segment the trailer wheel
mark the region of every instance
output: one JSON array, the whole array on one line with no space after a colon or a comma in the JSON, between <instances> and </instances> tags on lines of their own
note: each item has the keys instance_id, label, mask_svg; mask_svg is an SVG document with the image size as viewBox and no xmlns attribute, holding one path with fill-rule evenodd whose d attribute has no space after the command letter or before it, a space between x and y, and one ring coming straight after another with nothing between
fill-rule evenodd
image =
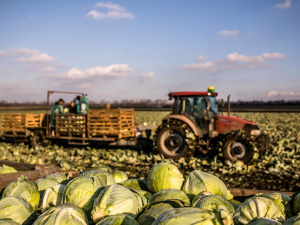
<instances>
[{"instance_id":1,"label":"trailer wheel","mask_svg":"<svg viewBox=\"0 0 300 225\"><path fill-rule=\"evenodd\" d=\"M156 140L156 147L159 152L164 155L165 158L179 159L181 157L189 157L193 156L195 148L194 134L188 126L184 123L180 121L167 121L160 126L157 130L156 135L157 135Z\"/></svg>"},{"instance_id":2,"label":"trailer wheel","mask_svg":"<svg viewBox=\"0 0 300 225\"><path fill-rule=\"evenodd\" d=\"M39 147L44 146L46 145L45 141L46 141L45 133L42 131L40 130L36 130L32 132L32 135L30 139L30 146L33 147Z\"/></svg>"},{"instance_id":3,"label":"trailer wheel","mask_svg":"<svg viewBox=\"0 0 300 225\"><path fill-rule=\"evenodd\" d=\"M253 149L250 148L250 144L247 143L247 141L234 137L229 139L225 142L223 149L223 154L225 158L231 161L238 161L247 162L252 159L254 153Z\"/></svg>"}]
</instances>

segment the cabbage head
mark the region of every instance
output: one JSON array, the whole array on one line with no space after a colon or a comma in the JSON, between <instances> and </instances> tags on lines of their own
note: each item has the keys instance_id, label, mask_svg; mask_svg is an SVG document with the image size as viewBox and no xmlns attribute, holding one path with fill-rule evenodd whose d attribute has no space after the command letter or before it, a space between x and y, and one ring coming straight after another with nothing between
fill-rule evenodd
<instances>
[{"instance_id":1,"label":"cabbage head","mask_svg":"<svg viewBox=\"0 0 300 225\"><path fill-rule=\"evenodd\" d=\"M24 199L32 205L33 209L37 209L39 204L40 196L37 185L34 183L28 180L26 176L21 176L16 180L12 181L4 190L2 195L2 199L3 198L10 196L16 196L20 197Z\"/></svg>"},{"instance_id":2,"label":"cabbage head","mask_svg":"<svg viewBox=\"0 0 300 225\"><path fill-rule=\"evenodd\" d=\"M33 221L36 219L36 215L34 210L32 206L27 201L22 198L14 196L10 196L4 198L0 200L0 219L10 219L15 222L24 225L32 225Z\"/></svg>"},{"instance_id":3,"label":"cabbage head","mask_svg":"<svg viewBox=\"0 0 300 225\"><path fill-rule=\"evenodd\" d=\"M0 225L20 225L22 224L12 221L14 220L8 219L0 219Z\"/></svg>"},{"instance_id":4,"label":"cabbage head","mask_svg":"<svg viewBox=\"0 0 300 225\"><path fill-rule=\"evenodd\" d=\"M220 179L213 175L203 172L200 170L193 170L188 176L182 188L182 190L186 193L188 197L192 200L195 196L204 191L208 191L215 195L219 195L225 198L226 199L232 199L233 196L231 195L229 191L225 185Z\"/></svg>"},{"instance_id":5,"label":"cabbage head","mask_svg":"<svg viewBox=\"0 0 300 225\"><path fill-rule=\"evenodd\" d=\"M201 209L205 209L214 210L212 211L223 209L223 210L227 210L230 214L232 217L235 211L233 205L226 199L221 196L217 195L201 195L201 192L200 194L196 196L193 200L193 206Z\"/></svg>"},{"instance_id":6,"label":"cabbage head","mask_svg":"<svg viewBox=\"0 0 300 225\"><path fill-rule=\"evenodd\" d=\"M50 174L43 178L38 179L35 183L36 183L41 194L41 198L43 195L44 191L48 188L58 184L65 184L65 186L68 182L68 179L66 175L54 173L55 174Z\"/></svg>"},{"instance_id":7,"label":"cabbage head","mask_svg":"<svg viewBox=\"0 0 300 225\"><path fill-rule=\"evenodd\" d=\"M162 214L154 221L153 225L176 225L180 224L189 225L203 224L208 225L234 225L233 220L231 216L228 212L223 210L217 211L211 211L211 210L195 208L186 207L184 208L176 208L168 211Z\"/></svg>"},{"instance_id":8,"label":"cabbage head","mask_svg":"<svg viewBox=\"0 0 300 225\"><path fill-rule=\"evenodd\" d=\"M255 218L248 223L247 225L280 225L282 224L277 221L271 219L263 218L257 218L259 217Z\"/></svg>"},{"instance_id":9,"label":"cabbage head","mask_svg":"<svg viewBox=\"0 0 300 225\"><path fill-rule=\"evenodd\" d=\"M49 209L41 215L34 221L33 225L84 225L89 225L88 220L85 214L82 209L77 206L69 204L63 204L56 207L53 207Z\"/></svg>"},{"instance_id":10,"label":"cabbage head","mask_svg":"<svg viewBox=\"0 0 300 225\"><path fill-rule=\"evenodd\" d=\"M93 209L91 214L94 222L97 223L105 217L109 215L114 215L123 213L131 216L135 218L139 210L139 204L136 197L132 191L127 188L119 184L115 184L108 187L101 191L97 198L95 198L94 203Z\"/></svg>"},{"instance_id":11,"label":"cabbage head","mask_svg":"<svg viewBox=\"0 0 300 225\"><path fill-rule=\"evenodd\" d=\"M113 177L116 183L121 183L126 180L128 180L128 177L126 173L122 171L114 171L112 174Z\"/></svg>"},{"instance_id":12,"label":"cabbage head","mask_svg":"<svg viewBox=\"0 0 300 225\"><path fill-rule=\"evenodd\" d=\"M126 187L136 190L141 190L148 191L147 182L146 180L140 179L130 179L123 181L121 184Z\"/></svg>"},{"instance_id":13,"label":"cabbage head","mask_svg":"<svg viewBox=\"0 0 300 225\"><path fill-rule=\"evenodd\" d=\"M7 167L4 163L3 166L0 166L0 174L14 173L19 171L17 171L17 170L12 167L8 166Z\"/></svg>"},{"instance_id":14,"label":"cabbage head","mask_svg":"<svg viewBox=\"0 0 300 225\"><path fill-rule=\"evenodd\" d=\"M234 221L238 224L247 224L253 219L257 217L260 217L272 219L280 222L281 224L285 219L285 214L284 210L280 205L270 198L259 196L255 196L253 197L248 199L241 204L237 209L234 215Z\"/></svg>"},{"instance_id":15,"label":"cabbage head","mask_svg":"<svg viewBox=\"0 0 300 225\"><path fill-rule=\"evenodd\" d=\"M116 214L118 215L113 215L105 217L105 218L96 224L97 225L139 225L139 224L136 220L129 216L125 214Z\"/></svg>"},{"instance_id":16,"label":"cabbage head","mask_svg":"<svg viewBox=\"0 0 300 225\"><path fill-rule=\"evenodd\" d=\"M81 173L78 177L91 177L96 178L97 176L98 182L101 182L101 186L104 187L111 185L116 183L112 175L112 174L101 169L92 169L94 170L89 170Z\"/></svg>"},{"instance_id":17,"label":"cabbage head","mask_svg":"<svg viewBox=\"0 0 300 225\"><path fill-rule=\"evenodd\" d=\"M164 189L181 189L184 180L183 176L176 166L170 163L163 162L153 166L148 175L148 189L152 192L157 192Z\"/></svg>"},{"instance_id":18,"label":"cabbage head","mask_svg":"<svg viewBox=\"0 0 300 225\"><path fill-rule=\"evenodd\" d=\"M90 213L93 207L94 198L96 197L101 190L103 183L98 177L92 178L94 177L87 177L81 176L83 177L78 177L69 182L64 189L64 191L62 197L61 203L67 203L76 205L83 209L87 216L90 216Z\"/></svg>"},{"instance_id":19,"label":"cabbage head","mask_svg":"<svg viewBox=\"0 0 300 225\"><path fill-rule=\"evenodd\" d=\"M187 196L183 191L176 189L164 189L162 190L157 192L153 194L151 199L150 200L151 203L156 202L160 202L164 201L171 200L181 201L183 205L184 206L186 207L191 205L190 202L189 198Z\"/></svg>"},{"instance_id":20,"label":"cabbage head","mask_svg":"<svg viewBox=\"0 0 300 225\"><path fill-rule=\"evenodd\" d=\"M44 194L41 205L41 209L43 212L47 210L47 209L51 207L60 205L64 189L66 185L60 184L56 184L58 185L54 185L54 186L47 189Z\"/></svg>"},{"instance_id":21,"label":"cabbage head","mask_svg":"<svg viewBox=\"0 0 300 225\"><path fill-rule=\"evenodd\" d=\"M271 192L273 193L270 193L258 194L254 196L259 196L266 197L271 199L277 204L278 204L285 213L287 217L291 217L292 215L292 211L291 207L289 203L291 199L289 196L283 193L279 192Z\"/></svg>"}]
</instances>

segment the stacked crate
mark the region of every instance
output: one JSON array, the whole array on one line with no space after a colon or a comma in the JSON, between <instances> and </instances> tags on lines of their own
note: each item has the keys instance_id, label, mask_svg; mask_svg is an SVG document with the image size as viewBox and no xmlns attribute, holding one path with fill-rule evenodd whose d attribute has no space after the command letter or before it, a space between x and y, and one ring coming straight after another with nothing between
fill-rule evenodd
<instances>
[{"instance_id":1,"label":"stacked crate","mask_svg":"<svg viewBox=\"0 0 300 225\"><path fill-rule=\"evenodd\" d=\"M134 128L134 109L123 109L117 108L119 109L109 109L89 110L87 116L87 134L89 138L98 137L106 138L109 137L123 138L134 137L135 133Z\"/></svg>"},{"instance_id":2,"label":"stacked crate","mask_svg":"<svg viewBox=\"0 0 300 225\"><path fill-rule=\"evenodd\" d=\"M44 114L24 114L19 113L15 114L2 114L2 135L5 136L14 135L12 136L25 135L26 129L29 128L34 128L41 127L44 116Z\"/></svg>"},{"instance_id":3,"label":"stacked crate","mask_svg":"<svg viewBox=\"0 0 300 225\"><path fill-rule=\"evenodd\" d=\"M56 136L79 137L85 137L86 135L86 115L76 114L57 114L55 118L55 126Z\"/></svg>"}]
</instances>

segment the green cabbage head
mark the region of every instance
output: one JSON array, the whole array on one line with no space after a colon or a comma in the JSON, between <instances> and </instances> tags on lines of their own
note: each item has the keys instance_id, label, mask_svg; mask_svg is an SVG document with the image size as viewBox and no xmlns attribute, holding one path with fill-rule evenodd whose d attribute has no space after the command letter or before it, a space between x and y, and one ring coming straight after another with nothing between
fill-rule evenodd
<instances>
[{"instance_id":1,"label":"green cabbage head","mask_svg":"<svg viewBox=\"0 0 300 225\"><path fill-rule=\"evenodd\" d=\"M222 210L227 210L230 214L232 217L235 211L233 205L226 199L221 196L217 195L201 195L201 192L200 194L196 196L193 200L193 206L202 209L217 210L224 209Z\"/></svg>"},{"instance_id":2,"label":"green cabbage head","mask_svg":"<svg viewBox=\"0 0 300 225\"><path fill-rule=\"evenodd\" d=\"M164 189L181 189L184 180L183 176L176 166L170 163L163 162L153 166L148 175L148 189L152 192L157 192Z\"/></svg>"},{"instance_id":3,"label":"green cabbage head","mask_svg":"<svg viewBox=\"0 0 300 225\"><path fill-rule=\"evenodd\" d=\"M284 205L281 206L271 198L260 196L255 196L253 197L248 199L241 204L237 209L234 215L234 220L236 224L247 224L253 219L257 217L260 217L272 219L278 221L282 223L285 219Z\"/></svg>"},{"instance_id":4,"label":"green cabbage head","mask_svg":"<svg viewBox=\"0 0 300 225\"><path fill-rule=\"evenodd\" d=\"M76 205L83 209L87 216L90 216L90 213L93 207L94 198L96 197L101 190L103 184L102 180L98 177L89 177L81 176L83 177L79 177L75 178L67 184L65 188L63 193L61 203L67 203Z\"/></svg>"},{"instance_id":5,"label":"green cabbage head","mask_svg":"<svg viewBox=\"0 0 300 225\"><path fill-rule=\"evenodd\" d=\"M115 184L108 187L101 191L97 198L94 200L94 204L92 212L92 217L94 222L97 223L105 217L109 215L114 215L123 213L131 216L135 218L139 210L139 203L136 197L132 191L127 188L119 184Z\"/></svg>"},{"instance_id":6,"label":"green cabbage head","mask_svg":"<svg viewBox=\"0 0 300 225\"><path fill-rule=\"evenodd\" d=\"M220 179L213 175L203 172L200 170L193 170L188 176L182 188L182 190L186 193L188 197L192 200L195 196L204 191L208 191L215 195L219 195L225 198L226 199L232 199L233 196L231 195L229 191L225 185Z\"/></svg>"},{"instance_id":7,"label":"green cabbage head","mask_svg":"<svg viewBox=\"0 0 300 225\"><path fill-rule=\"evenodd\" d=\"M89 225L88 220L83 210L75 205L67 204L63 204L56 207L53 207L49 209L41 215L34 221L33 225Z\"/></svg>"},{"instance_id":8,"label":"green cabbage head","mask_svg":"<svg viewBox=\"0 0 300 225\"><path fill-rule=\"evenodd\" d=\"M32 205L33 209L37 209L39 204L40 196L37 185L34 183L28 180L26 176L21 176L16 180L12 181L4 190L2 195L2 199L3 198L10 196L16 196L20 197L24 199Z\"/></svg>"},{"instance_id":9,"label":"green cabbage head","mask_svg":"<svg viewBox=\"0 0 300 225\"><path fill-rule=\"evenodd\" d=\"M32 225L32 222L36 219L36 215L34 210L32 206L27 201L22 198L14 196L10 196L4 198L0 200L0 219L10 219L15 222L24 225Z\"/></svg>"}]
</instances>

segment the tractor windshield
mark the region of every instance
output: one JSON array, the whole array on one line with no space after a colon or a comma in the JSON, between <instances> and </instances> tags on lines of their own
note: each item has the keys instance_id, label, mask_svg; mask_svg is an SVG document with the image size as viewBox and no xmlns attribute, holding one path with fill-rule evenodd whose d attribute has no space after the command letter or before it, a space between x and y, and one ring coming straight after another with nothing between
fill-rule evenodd
<instances>
[{"instance_id":1,"label":"tractor windshield","mask_svg":"<svg viewBox=\"0 0 300 225\"><path fill-rule=\"evenodd\" d=\"M206 112L206 109L209 105L209 111L216 115L218 114L218 108L216 100L214 96L195 96L193 97L182 97L180 98L180 102L179 113L184 114L186 114L190 116L198 116L203 117Z\"/></svg>"}]
</instances>

